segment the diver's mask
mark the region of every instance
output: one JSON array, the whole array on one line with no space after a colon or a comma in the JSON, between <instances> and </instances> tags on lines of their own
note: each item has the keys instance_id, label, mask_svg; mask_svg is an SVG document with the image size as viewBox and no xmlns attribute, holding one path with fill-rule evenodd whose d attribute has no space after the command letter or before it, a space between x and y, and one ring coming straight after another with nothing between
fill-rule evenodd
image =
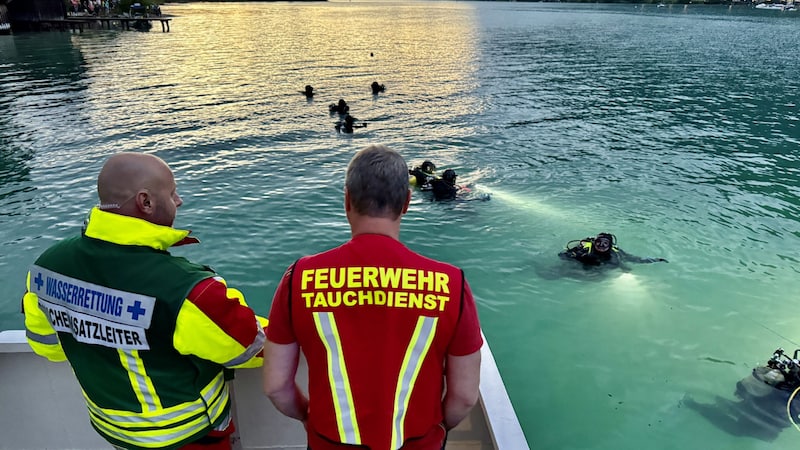
<instances>
[{"instance_id":1,"label":"diver's mask","mask_svg":"<svg viewBox=\"0 0 800 450\"><path fill-rule=\"evenodd\" d=\"M593 249L598 253L606 253L610 251L612 246L612 239L610 236L601 234L596 237L593 243Z\"/></svg>"}]
</instances>

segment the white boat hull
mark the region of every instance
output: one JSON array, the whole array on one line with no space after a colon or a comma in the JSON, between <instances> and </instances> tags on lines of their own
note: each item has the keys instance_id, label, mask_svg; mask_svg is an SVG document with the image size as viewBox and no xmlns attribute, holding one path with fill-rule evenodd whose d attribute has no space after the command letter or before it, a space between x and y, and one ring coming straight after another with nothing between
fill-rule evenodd
<instances>
[{"instance_id":1,"label":"white boat hull","mask_svg":"<svg viewBox=\"0 0 800 450\"><path fill-rule=\"evenodd\" d=\"M18 450L66 449L85 450L108 450L112 447L94 431L89 422L84 401L77 382L68 363L52 363L34 354L26 342L23 330L0 331L0 406L0 435L2 439L0 447ZM488 344L482 349L481 392L480 405L472 410L472 414L448 435L447 450L528 450L528 445L501 380ZM306 449L305 432L300 423L281 415L263 394L260 369L239 369L233 384L233 410L237 426L235 450L279 449ZM303 363L297 379L305 386L306 371Z\"/></svg>"}]
</instances>

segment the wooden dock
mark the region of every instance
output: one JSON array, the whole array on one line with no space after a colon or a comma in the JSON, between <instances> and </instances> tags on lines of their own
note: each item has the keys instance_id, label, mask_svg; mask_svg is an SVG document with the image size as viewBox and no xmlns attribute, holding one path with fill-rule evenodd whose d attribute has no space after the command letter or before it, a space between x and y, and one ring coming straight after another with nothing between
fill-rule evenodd
<instances>
[{"instance_id":1,"label":"wooden dock","mask_svg":"<svg viewBox=\"0 0 800 450\"><path fill-rule=\"evenodd\" d=\"M153 22L157 21L161 23L162 32L169 32L171 18L161 17L123 17L101 16L69 16L69 17L57 19L41 19L26 23L26 28L36 30L56 30L63 31L82 32L86 29L107 29L118 28L126 30L139 29L140 25L146 23L149 31Z\"/></svg>"}]
</instances>

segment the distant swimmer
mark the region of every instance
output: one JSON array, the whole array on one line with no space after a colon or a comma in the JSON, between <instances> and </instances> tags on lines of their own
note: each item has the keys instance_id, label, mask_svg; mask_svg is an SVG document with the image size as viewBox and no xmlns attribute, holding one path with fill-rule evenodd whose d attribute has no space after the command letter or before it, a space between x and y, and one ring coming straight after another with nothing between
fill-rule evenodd
<instances>
[{"instance_id":1,"label":"distant swimmer","mask_svg":"<svg viewBox=\"0 0 800 450\"><path fill-rule=\"evenodd\" d=\"M442 177L433 179L430 183L433 196L433 200L437 201L460 200L458 201L477 200L487 201L491 199L489 194L479 194L473 193L471 188L464 186L460 186L456 184L457 173L452 169L448 169L443 172Z\"/></svg>"},{"instance_id":2,"label":"distant swimmer","mask_svg":"<svg viewBox=\"0 0 800 450\"><path fill-rule=\"evenodd\" d=\"M340 99L337 104L331 104L329 107L331 113L337 113L341 115L348 114L350 107L344 99Z\"/></svg>"},{"instance_id":3,"label":"distant swimmer","mask_svg":"<svg viewBox=\"0 0 800 450\"><path fill-rule=\"evenodd\" d=\"M425 160L421 165L409 170L410 180L410 184L415 185L422 190L432 190L431 182L435 179L435 172L436 168L435 164L428 160Z\"/></svg>"},{"instance_id":4,"label":"distant swimmer","mask_svg":"<svg viewBox=\"0 0 800 450\"><path fill-rule=\"evenodd\" d=\"M566 249L558 254L563 259L572 259L580 262L585 266L597 266L601 265L622 266L627 262L636 263L644 263L669 262L663 258L644 258L632 255L617 247L616 242L616 238L613 234L607 233L600 233L595 237L588 237L583 239L570 241L566 244Z\"/></svg>"},{"instance_id":5,"label":"distant swimmer","mask_svg":"<svg viewBox=\"0 0 800 450\"><path fill-rule=\"evenodd\" d=\"M371 85L371 87L373 95L377 95L378 93L386 91L385 90L385 85L381 84L380 84L376 81L374 81Z\"/></svg>"},{"instance_id":6,"label":"distant swimmer","mask_svg":"<svg viewBox=\"0 0 800 450\"><path fill-rule=\"evenodd\" d=\"M314 88L310 85L306 85L304 91L300 91L308 98L312 98L314 95L314 91L313 93Z\"/></svg>"},{"instance_id":7,"label":"distant swimmer","mask_svg":"<svg viewBox=\"0 0 800 450\"><path fill-rule=\"evenodd\" d=\"M354 128L363 128L367 127L367 123L363 122L357 125L356 120L359 120L348 114L346 114L343 120L336 123L335 127L338 133L346 133L350 134L354 132Z\"/></svg>"}]
</instances>

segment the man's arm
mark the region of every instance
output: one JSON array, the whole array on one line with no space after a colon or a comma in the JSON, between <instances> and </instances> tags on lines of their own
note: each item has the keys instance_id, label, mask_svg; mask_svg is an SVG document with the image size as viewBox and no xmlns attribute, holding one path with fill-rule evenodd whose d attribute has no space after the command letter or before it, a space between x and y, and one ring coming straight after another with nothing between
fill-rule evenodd
<instances>
[{"instance_id":1,"label":"man's arm","mask_svg":"<svg viewBox=\"0 0 800 450\"><path fill-rule=\"evenodd\" d=\"M447 355L445 371L446 391L443 401L443 409L444 415L443 424L446 430L450 430L456 426L467 416L478 400L479 393L481 356L479 350L471 354L463 356Z\"/></svg>"},{"instance_id":2,"label":"man's arm","mask_svg":"<svg viewBox=\"0 0 800 450\"><path fill-rule=\"evenodd\" d=\"M661 258L640 257L626 252L621 249L617 249L618 254L622 257L620 258L626 262L641 263L669 262L665 259Z\"/></svg>"},{"instance_id":3,"label":"man's arm","mask_svg":"<svg viewBox=\"0 0 800 450\"><path fill-rule=\"evenodd\" d=\"M194 355L230 368L259 367L262 363L262 352L265 339L264 327L267 320L257 316L251 308L247 307L241 292L233 288L228 288L222 277L212 277L199 282L192 290L182 304L177 316L173 341L173 345L178 352L185 355Z\"/></svg>"},{"instance_id":4,"label":"man's arm","mask_svg":"<svg viewBox=\"0 0 800 450\"><path fill-rule=\"evenodd\" d=\"M38 301L38 296L31 291L30 281L31 275L28 271L26 286L26 292L23 297L22 302L22 308L25 318L25 325L27 341L35 353L54 362L59 362L66 361L66 356L61 345L56 331L50 323L43 311L39 308Z\"/></svg>"},{"instance_id":5,"label":"man's arm","mask_svg":"<svg viewBox=\"0 0 800 450\"><path fill-rule=\"evenodd\" d=\"M265 350L265 363L263 367L263 390L278 410L285 415L301 421L305 425L308 413L308 400L296 384L295 379L298 366L300 348L295 336L290 317L290 294L293 274L295 263L286 270L274 294L270 311L270 323Z\"/></svg>"},{"instance_id":6,"label":"man's arm","mask_svg":"<svg viewBox=\"0 0 800 450\"><path fill-rule=\"evenodd\" d=\"M285 344L277 344L268 340L265 346L265 362L263 368L263 390L278 410L285 415L305 423L308 411L308 400L298 387L295 381L299 358L299 347L297 343Z\"/></svg>"},{"instance_id":7,"label":"man's arm","mask_svg":"<svg viewBox=\"0 0 800 450\"><path fill-rule=\"evenodd\" d=\"M479 394L481 355L480 350L483 343L477 312L477 308L470 287L464 278L463 287L462 311L447 353L445 364L445 374L446 390L442 404L443 410L443 425L448 430L458 425L469 413L472 408L477 402Z\"/></svg>"}]
</instances>

